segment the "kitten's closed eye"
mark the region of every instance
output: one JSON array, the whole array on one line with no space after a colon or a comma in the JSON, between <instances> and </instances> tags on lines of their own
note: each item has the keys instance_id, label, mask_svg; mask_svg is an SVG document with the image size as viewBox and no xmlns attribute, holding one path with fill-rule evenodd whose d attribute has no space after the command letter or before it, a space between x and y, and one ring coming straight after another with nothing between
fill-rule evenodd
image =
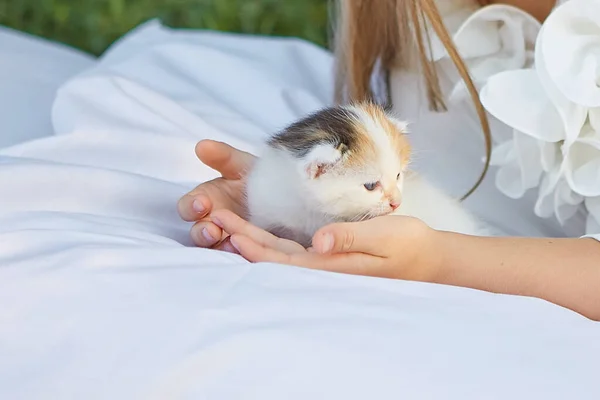
<instances>
[{"instance_id":1,"label":"kitten's closed eye","mask_svg":"<svg viewBox=\"0 0 600 400\"><path fill-rule=\"evenodd\" d=\"M371 182L373 183L368 183L364 184L365 189L369 191L373 191L379 184L379 182Z\"/></svg>"},{"instance_id":2,"label":"kitten's closed eye","mask_svg":"<svg viewBox=\"0 0 600 400\"><path fill-rule=\"evenodd\" d=\"M397 178L398 181L400 179L400 175L402 174L398 173Z\"/></svg>"}]
</instances>

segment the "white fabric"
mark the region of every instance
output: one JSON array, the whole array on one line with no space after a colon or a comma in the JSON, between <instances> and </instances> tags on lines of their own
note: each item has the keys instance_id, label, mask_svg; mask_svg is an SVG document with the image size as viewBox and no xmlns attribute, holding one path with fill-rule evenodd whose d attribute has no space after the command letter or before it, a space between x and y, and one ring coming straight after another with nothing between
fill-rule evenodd
<instances>
[{"instance_id":1,"label":"white fabric","mask_svg":"<svg viewBox=\"0 0 600 400\"><path fill-rule=\"evenodd\" d=\"M93 57L70 48L6 28L0 26L0 148L28 140L51 135L52 129L50 114L51 106L59 86L72 76L95 63Z\"/></svg>"},{"instance_id":2,"label":"white fabric","mask_svg":"<svg viewBox=\"0 0 600 400\"><path fill-rule=\"evenodd\" d=\"M555 217L562 225L583 207L587 213L586 234L600 234L600 0L572 0L557 8L545 22L537 39L534 68L531 64L525 69L503 72L491 77L482 91L482 101L487 110L513 129L513 138L497 146L494 164L500 166L497 182L499 189L508 196L519 198L527 189L540 188L534 212L541 217Z\"/></svg>"},{"instance_id":3,"label":"white fabric","mask_svg":"<svg viewBox=\"0 0 600 400\"><path fill-rule=\"evenodd\" d=\"M473 186L482 171L485 151L481 126L471 100L467 94L461 79L440 42L434 41L432 55L437 65L441 86L447 100L448 112L436 112L429 109L419 71L394 70L391 76L392 99L395 112L411 122L411 143L415 149L415 168L448 192L456 196L462 196ZM494 5L476 9L461 7L449 10L445 17L457 46L467 65L478 87L482 87L488 78L501 71L526 67L532 63L533 47L540 24L529 15L519 9L503 5ZM554 219L542 219L534 214L535 195L527 192L521 199L508 198L495 185L495 172L493 168L480 187L464 204L482 220L486 221L502 234L520 236L549 237L576 237L583 234L584 217L575 218L563 227ZM490 116L493 138L497 144L511 138L512 130L500 121Z\"/></svg>"},{"instance_id":4,"label":"white fabric","mask_svg":"<svg viewBox=\"0 0 600 400\"><path fill-rule=\"evenodd\" d=\"M596 379L600 357L600 325L560 307L536 299L498 295L455 287L339 275L276 265L252 265L233 255L187 246L189 224L180 221L175 211L176 199L198 182L215 176L214 172L196 162L192 146L201 138L216 138L251 151L266 134L331 101L331 55L302 41L243 37L223 34L170 31L152 22L124 38L100 60L99 64L63 86L54 104L53 121L57 135L0 150L0 365L0 398L5 399L276 399L363 398L526 399L598 399L600 392Z\"/></svg>"},{"instance_id":5,"label":"white fabric","mask_svg":"<svg viewBox=\"0 0 600 400\"><path fill-rule=\"evenodd\" d=\"M522 10L510 6L497 4L479 8L462 4L462 7L447 10L446 20L458 50L468 66L476 86L482 89L482 99L490 114L494 148L492 164L500 169L492 168L483 184L465 203L473 212L505 234L548 237L574 237L600 233L600 225L588 213L590 207L600 208L594 197L587 197L588 210L579 206L583 201L583 190L573 192L566 183L557 182L558 172L540 185L542 172L542 154L547 162L558 150L547 146L542 148L531 136L536 129L556 144L564 136L560 117L546 98L542 98L541 89L528 79L533 72L535 45L541 27L539 22ZM437 63L443 89L447 97L450 113L438 113L429 110L416 72L396 71L392 74L392 96L397 113L412 121L413 143L417 150L417 168L446 190L458 196L464 194L476 180L483 167L484 146L480 123L463 81L456 72L441 42L433 41L432 57ZM548 47L556 57L572 61L574 56L564 57L565 49L558 44L562 39L548 40ZM574 147L575 155L569 159L581 162L590 157L587 144ZM558 7L545 25L552 25L564 9L581 7L585 0ZM589 8L578 11L595 19L600 13ZM589 163L578 170L588 170L588 176L598 175ZM589 58L595 54L593 49L581 49L579 53L581 58L590 50ZM551 32L560 31L563 26L560 22ZM587 0L588 4L598 5L598 0Z\"/></svg>"}]
</instances>

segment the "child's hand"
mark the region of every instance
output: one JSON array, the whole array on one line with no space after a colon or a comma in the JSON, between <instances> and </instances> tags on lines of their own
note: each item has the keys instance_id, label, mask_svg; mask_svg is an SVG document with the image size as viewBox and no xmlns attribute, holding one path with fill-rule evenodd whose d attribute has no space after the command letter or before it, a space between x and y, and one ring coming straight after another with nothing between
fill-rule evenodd
<instances>
[{"instance_id":1,"label":"child's hand","mask_svg":"<svg viewBox=\"0 0 600 400\"><path fill-rule=\"evenodd\" d=\"M218 226L213 223L208 216L213 209L225 209L230 210L240 216L245 217L247 210L244 198L245 182L242 178L242 174L249 169L256 158L252 155L234 148L224 143L208 140L204 140L198 143L195 150L198 157L203 163L221 173L222 177L201 184L180 199L178 203L178 211L182 219L186 221L195 222L191 230L191 237L196 245L202 247L212 247L216 244L220 244L226 236Z\"/></svg>"},{"instance_id":2,"label":"child's hand","mask_svg":"<svg viewBox=\"0 0 600 400\"><path fill-rule=\"evenodd\" d=\"M229 241L239 254L251 262L272 262L343 273L408 280L435 281L441 264L441 255L435 251L436 232L418 219L400 216L384 216L361 222L332 224L324 227L316 233L313 239L313 248L306 250L296 242L280 239L250 224L231 212L224 210L212 213L213 221L221 226L223 230L231 235Z\"/></svg>"}]
</instances>

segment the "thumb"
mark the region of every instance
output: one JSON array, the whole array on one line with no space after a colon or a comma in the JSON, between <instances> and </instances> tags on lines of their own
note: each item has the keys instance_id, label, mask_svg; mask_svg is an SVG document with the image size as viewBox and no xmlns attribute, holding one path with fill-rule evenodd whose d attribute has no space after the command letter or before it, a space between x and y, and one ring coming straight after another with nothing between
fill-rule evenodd
<instances>
[{"instance_id":1,"label":"thumb","mask_svg":"<svg viewBox=\"0 0 600 400\"><path fill-rule=\"evenodd\" d=\"M251 154L237 149L227 144L211 140L203 140L197 143L195 150L197 157L205 164L211 168L218 171L226 179L240 179L241 175L247 171L253 164L255 157Z\"/></svg>"},{"instance_id":2,"label":"thumb","mask_svg":"<svg viewBox=\"0 0 600 400\"><path fill-rule=\"evenodd\" d=\"M363 253L372 255L383 256L385 245L384 241L385 230L377 229L377 226L372 219L368 221L348 223L337 223L325 226L315 233L313 237L312 244L315 252L323 254L330 253Z\"/></svg>"}]
</instances>

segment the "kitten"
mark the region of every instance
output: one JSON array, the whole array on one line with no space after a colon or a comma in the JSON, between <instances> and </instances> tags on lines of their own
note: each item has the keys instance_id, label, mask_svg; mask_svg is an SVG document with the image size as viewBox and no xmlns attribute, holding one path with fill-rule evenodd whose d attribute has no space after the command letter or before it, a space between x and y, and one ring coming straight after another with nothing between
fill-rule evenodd
<instances>
[{"instance_id":1,"label":"kitten","mask_svg":"<svg viewBox=\"0 0 600 400\"><path fill-rule=\"evenodd\" d=\"M383 215L394 214L417 217L435 229L471 234L481 233L477 221L456 201L430 185L407 168L412 154L406 135L406 124L389 116L378 106L369 103L323 109L293 124L267 141L264 153L249 172L247 179L247 199L250 222L278 236L296 241L308 247L315 232L323 226L335 222L359 221Z\"/></svg>"}]
</instances>

